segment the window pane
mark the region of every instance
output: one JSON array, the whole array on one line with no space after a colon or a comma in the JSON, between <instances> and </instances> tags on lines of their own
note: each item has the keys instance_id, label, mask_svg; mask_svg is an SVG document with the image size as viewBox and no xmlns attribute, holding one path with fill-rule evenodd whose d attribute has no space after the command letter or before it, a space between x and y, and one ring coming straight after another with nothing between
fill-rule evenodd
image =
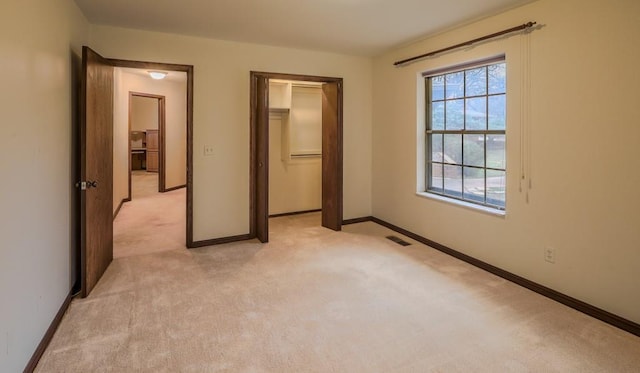
<instances>
[{"instance_id":1,"label":"window pane","mask_svg":"<svg viewBox=\"0 0 640 373\"><path fill-rule=\"evenodd\" d=\"M435 162L443 162L443 145L442 143L443 139L443 135L439 134L432 134L431 137L431 160Z\"/></svg>"},{"instance_id":2,"label":"window pane","mask_svg":"<svg viewBox=\"0 0 640 373\"><path fill-rule=\"evenodd\" d=\"M454 196L458 198L462 198L462 167L458 166L444 165L444 194Z\"/></svg>"},{"instance_id":3,"label":"window pane","mask_svg":"<svg viewBox=\"0 0 640 373\"><path fill-rule=\"evenodd\" d=\"M504 130L506 123L506 104L505 95L498 95L496 96L490 96L488 100L488 125L490 130Z\"/></svg>"},{"instance_id":4,"label":"window pane","mask_svg":"<svg viewBox=\"0 0 640 373\"><path fill-rule=\"evenodd\" d=\"M429 79L431 83L431 99L435 101L438 100L444 100L444 76L440 75L441 76L436 76Z\"/></svg>"},{"instance_id":5,"label":"window pane","mask_svg":"<svg viewBox=\"0 0 640 373\"><path fill-rule=\"evenodd\" d=\"M488 80L489 90L488 94L505 93L506 91L506 66L504 63L492 65L487 66L489 79Z\"/></svg>"},{"instance_id":6,"label":"window pane","mask_svg":"<svg viewBox=\"0 0 640 373\"><path fill-rule=\"evenodd\" d=\"M464 72L457 72L445 75L446 85L446 98L449 99L455 98L459 98L464 96Z\"/></svg>"},{"instance_id":7,"label":"window pane","mask_svg":"<svg viewBox=\"0 0 640 373\"><path fill-rule=\"evenodd\" d=\"M505 175L505 171L486 170L487 180L486 195L487 203L494 205L504 208L505 206L506 179Z\"/></svg>"},{"instance_id":8,"label":"window pane","mask_svg":"<svg viewBox=\"0 0 640 373\"><path fill-rule=\"evenodd\" d=\"M485 170L481 169L465 167L464 170L464 193L463 198L467 200L471 200L475 202L484 203L485 193L485 178Z\"/></svg>"},{"instance_id":9,"label":"window pane","mask_svg":"<svg viewBox=\"0 0 640 373\"><path fill-rule=\"evenodd\" d=\"M427 161L427 191L482 205L503 209L505 205L506 161L506 64L502 62L426 78L428 91L427 153L424 154Z\"/></svg>"},{"instance_id":10,"label":"window pane","mask_svg":"<svg viewBox=\"0 0 640 373\"><path fill-rule=\"evenodd\" d=\"M473 135L464 135L464 147L463 145L464 164L472 166L484 167L484 135L480 134L475 134Z\"/></svg>"},{"instance_id":11,"label":"window pane","mask_svg":"<svg viewBox=\"0 0 640 373\"><path fill-rule=\"evenodd\" d=\"M429 189L439 193L443 193L443 165L435 163L431 165L431 170L430 185Z\"/></svg>"},{"instance_id":12,"label":"window pane","mask_svg":"<svg viewBox=\"0 0 640 373\"><path fill-rule=\"evenodd\" d=\"M460 99L461 100L456 100L446 101L446 130L462 130L464 125L464 100Z\"/></svg>"},{"instance_id":13,"label":"window pane","mask_svg":"<svg viewBox=\"0 0 640 373\"><path fill-rule=\"evenodd\" d=\"M487 114L486 111L486 97L480 97L474 98L466 99L465 115L466 125L466 130L482 130L486 129Z\"/></svg>"},{"instance_id":14,"label":"window pane","mask_svg":"<svg viewBox=\"0 0 640 373\"><path fill-rule=\"evenodd\" d=\"M445 134L444 137L444 155L443 155L445 163L453 163L462 164L462 135L455 135Z\"/></svg>"},{"instance_id":15,"label":"window pane","mask_svg":"<svg viewBox=\"0 0 640 373\"><path fill-rule=\"evenodd\" d=\"M487 135L486 149L487 155L487 168L494 168L505 169L506 161L505 151L506 135Z\"/></svg>"},{"instance_id":16,"label":"window pane","mask_svg":"<svg viewBox=\"0 0 640 373\"><path fill-rule=\"evenodd\" d=\"M487 84L486 75L486 67L479 68L468 70L465 73L466 96L486 95L486 88Z\"/></svg>"},{"instance_id":17,"label":"window pane","mask_svg":"<svg viewBox=\"0 0 640 373\"><path fill-rule=\"evenodd\" d=\"M444 125L445 117L444 119L445 103L443 102L435 102L432 104L431 117L431 129L438 130L444 130Z\"/></svg>"}]
</instances>

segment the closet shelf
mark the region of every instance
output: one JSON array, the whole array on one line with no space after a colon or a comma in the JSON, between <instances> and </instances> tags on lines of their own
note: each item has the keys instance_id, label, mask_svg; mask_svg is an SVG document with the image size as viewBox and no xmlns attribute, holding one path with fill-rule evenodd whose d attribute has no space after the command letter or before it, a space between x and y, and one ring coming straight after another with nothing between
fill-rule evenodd
<instances>
[{"instance_id":1,"label":"closet shelf","mask_svg":"<svg viewBox=\"0 0 640 373\"><path fill-rule=\"evenodd\" d=\"M290 108L282 108L270 107L269 110L269 112L276 113L286 113L290 112Z\"/></svg>"}]
</instances>

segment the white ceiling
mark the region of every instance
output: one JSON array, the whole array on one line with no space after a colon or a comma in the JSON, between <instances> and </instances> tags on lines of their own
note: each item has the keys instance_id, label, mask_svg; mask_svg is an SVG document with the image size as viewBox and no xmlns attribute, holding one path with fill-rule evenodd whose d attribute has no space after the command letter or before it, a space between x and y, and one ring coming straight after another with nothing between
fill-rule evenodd
<instances>
[{"instance_id":1,"label":"white ceiling","mask_svg":"<svg viewBox=\"0 0 640 373\"><path fill-rule=\"evenodd\" d=\"M368 56L377 55L389 49L460 24L505 10L533 0L75 0L91 23L206 37L210 38Z\"/></svg>"}]
</instances>

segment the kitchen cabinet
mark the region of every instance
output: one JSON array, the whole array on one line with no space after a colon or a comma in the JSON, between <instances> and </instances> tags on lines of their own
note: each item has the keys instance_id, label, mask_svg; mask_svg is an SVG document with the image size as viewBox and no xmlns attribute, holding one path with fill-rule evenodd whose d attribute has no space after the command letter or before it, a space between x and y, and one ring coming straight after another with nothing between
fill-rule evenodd
<instances>
[{"instance_id":1,"label":"kitchen cabinet","mask_svg":"<svg viewBox=\"0 0 640 373\"><path fill-rule=\"evenodd\" d=\"M148 129L144 131L131 131L130 135L131 147L131 170L145 170L148 172L158 172L159 168L159 134L157 129Z\"/></svg>"},{"instance_id":2,"label":"kitchen cabinet","mask_svg":"<svg viewBox=\"0 0 640 373\"><path fill-rule=\"evenodd\" d=\"M158 130L147 129L146 134L146 168L147 172L158 172L159 168L159 134Z\"/></svg>"}]
</instances>

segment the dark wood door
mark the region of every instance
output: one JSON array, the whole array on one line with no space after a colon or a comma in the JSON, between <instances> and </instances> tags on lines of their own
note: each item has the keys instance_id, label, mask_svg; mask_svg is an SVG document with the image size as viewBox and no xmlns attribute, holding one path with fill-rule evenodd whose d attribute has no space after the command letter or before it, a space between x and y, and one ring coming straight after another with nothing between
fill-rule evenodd
<instances>
[{"instance_id":1,"label":"dark wood door","mask_svg":"<svg viewBox=\"0 0 640 373\"><path fill-rule=\"evenodd\" d=\"M342 188L343 184L342 153L342 103L340 99L342 86L341 82L332 82L323 84L322 111L322 226L326 227L333 230L341 231L342 219Z\"/></svg>"},{"instance_id":2,"label":"dark wood door","mask_svg":"<svg viewBox=\"0 0 640 373\"><path fill-rule=\"evenodd\" d=\"M256 165L255 169L257 186L261 186L256 189L256 220L255 224L256 228L256 237L262 242L268 242L269 235L268 228L268 213L269 215L268 200L269 170L268 169L269 160L268 156L269 152L269 115L268 108L269 86L267 77L258 76L256 83L257 102L256 115Z\"/></svg>"},{"instance_id":3,"label":"dark wood door","mask_svg":"<svg viewBox=\"0 0 640 373\"><path fill-rule=\"evenodd\" d=\"M113 122L113 66L105 59L88 47L83 47L81 107L80 145L81 171L81 180L86 182L86 189L81 191L81 295L86 298L97 283L111 262L113 257Z\"/></svg>"}]
</instances>

